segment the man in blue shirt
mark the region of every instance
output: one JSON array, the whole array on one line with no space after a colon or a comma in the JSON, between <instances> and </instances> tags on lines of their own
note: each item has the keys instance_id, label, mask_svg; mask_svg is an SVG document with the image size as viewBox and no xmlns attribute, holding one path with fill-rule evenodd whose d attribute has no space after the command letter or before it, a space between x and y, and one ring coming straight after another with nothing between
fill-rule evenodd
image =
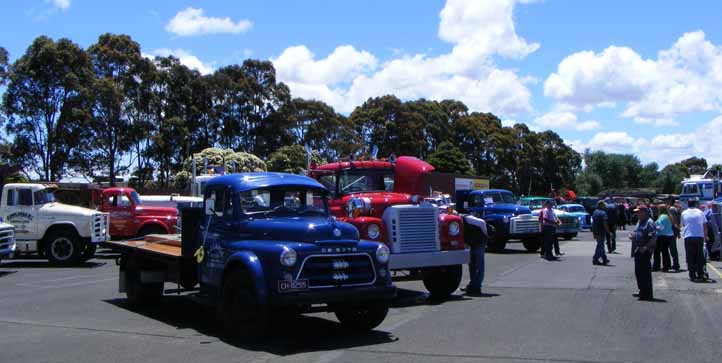
<instances>
[{"instance_id":1,"label":"man in blue shirt","mask_svg":"<svg viewBox=\"0 0 722 363\"><path fill-rule=\"evenodd\" d=\"M648 208L644 205L640 203L634 211L637 213L638 221L634 231L630 236L632 243L632 254L635 264L635 275L639 290L638 299L645 301L653 301L653 290L651 264L651 256L656 247L656 226L653 220L649 217Z\"/></svg>"},{"instance_id":2,"label":"man in blue shirt","mask_svg":"<svg viewBox=\"0 0 722 363\"><path fill-rule=\"evenodd\" d=\"M597 205L597 208L594 212L592 218L593 221L592 230L593 235L596 241L596 247L593 259L593 265L607 265L609 261L606 255L604 247L606 236L610 233L607 214L605 210L606 207L605 202L600 200Z\"/></svg>"}]
</instances>

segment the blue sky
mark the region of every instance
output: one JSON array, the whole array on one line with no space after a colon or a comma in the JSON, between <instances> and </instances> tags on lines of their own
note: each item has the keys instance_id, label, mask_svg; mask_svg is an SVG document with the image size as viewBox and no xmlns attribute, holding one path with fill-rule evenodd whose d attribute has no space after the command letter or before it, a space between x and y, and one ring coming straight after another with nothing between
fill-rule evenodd
<instances>
[{"instance_id":1,"label":"blue sky","mask_svg":"<svg viewBox=\"0 0 722 363\"><path fill-rule=\"evenodd\" d=\"M103 2L84 0L33 0L6 4L0 16L0 45L8 49L12 60L20 55L36 36L67 37L87 48L104 32L127 33L140 43L146 55L176 54L189 66L206 72L250 57L273 60L280 78L290 86L294 96L321 99L345 114L369 97L392 93L402 98L461 99L474 110L497 113L507 124L523 122L535 129L553 129L580 151L586 148L634 153L646 162L655 161L663 165L694 155L703 156L714 162L722 162L713 146L722 135L722 27L719 22L722 3L711 1L664 2L654 1L476 0L420 1L206 1L160 2L147 1Z\"/></svg>"}]
</instances>

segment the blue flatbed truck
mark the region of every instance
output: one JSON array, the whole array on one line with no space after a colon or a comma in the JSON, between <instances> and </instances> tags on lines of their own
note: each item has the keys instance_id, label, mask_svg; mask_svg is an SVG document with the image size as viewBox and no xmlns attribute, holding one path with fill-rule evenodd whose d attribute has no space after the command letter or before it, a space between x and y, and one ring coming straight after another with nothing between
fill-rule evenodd
<instances>
[{"instance_id":1,"label":"blue flatbed truck","mask_svg":"<svg viewBox=\"0 0 722 363\"><path fill-rule=\"evenodd\" d=\"M336 221L329 213L326 188L313 179L303 176L279 173L245 173L219 176L209 181L204 194L203 207L182 209L183 226L181 235L149 235L142 241L112 241L107 244L121 254L118 262L120 266L119 286L132 304L158 304L162 298L166 281L195 292L195 297L216 307L228 335L243 337L261 336L268 332L272 319L292 313L333 311L342 325L353 330L370 330L381 324L387 314L391 300L396 294L388 268L390 250L383 244L359 239L359 232L350 224Z\"/></svg>"}]
</instances>

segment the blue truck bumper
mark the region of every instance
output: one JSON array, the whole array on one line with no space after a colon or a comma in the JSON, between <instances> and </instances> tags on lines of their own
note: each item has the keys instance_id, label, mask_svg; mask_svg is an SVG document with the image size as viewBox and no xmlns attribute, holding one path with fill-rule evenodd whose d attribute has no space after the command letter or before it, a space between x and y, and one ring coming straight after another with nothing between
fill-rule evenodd
<instances>
[{"instance_id":1,"label":"blue truck bumper","mask_svg":"<svg viewBox=\"0 0 722 363\"><path fill-rule=\"evenodd\" d=\"M271 298L270 305L277 307L300 305L325 304L343 303L371 301L389 301L396 296L396 286L384 287L370 286L368 287L361 287L342 289L322 289L278 294Z\"/></svg>"}]
</instances>

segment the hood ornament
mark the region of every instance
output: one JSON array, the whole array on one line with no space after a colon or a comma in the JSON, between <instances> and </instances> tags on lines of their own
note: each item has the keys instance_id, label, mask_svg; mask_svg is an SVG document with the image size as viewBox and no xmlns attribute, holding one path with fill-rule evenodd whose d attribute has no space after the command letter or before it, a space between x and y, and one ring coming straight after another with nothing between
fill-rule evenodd
<instances>
[{"instance_id":1,"label":"hood ornament","mask_svg":"<svg viewBox=\"0 0 722 363\"><path fill-rule=\"evenodd\" d=\"M339 236L340 238L342 233L341 233L340 229L336 228L334 228L333 233L334 236L338 238Z\"/></svg>"}]
</instances>

